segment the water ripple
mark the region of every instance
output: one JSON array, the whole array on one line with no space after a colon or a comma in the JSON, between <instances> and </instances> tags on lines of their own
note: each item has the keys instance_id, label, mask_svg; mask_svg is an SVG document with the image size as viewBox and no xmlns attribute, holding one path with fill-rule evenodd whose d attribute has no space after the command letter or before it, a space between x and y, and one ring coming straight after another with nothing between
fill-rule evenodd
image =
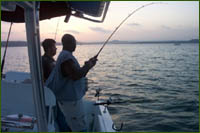
<instances>
[{"instance_id":1,"label":"water ripple","mask_svg":"<svg viewBox=\"0 0 200 133\"><path fill-rule=\"evenodd\" d=\"M120 45L108 45L101 54L98 59L97 65L89 72L87 76L89 79L89 89L86 96L90 99L96 99L94 96L98 88L102 89L100 99L105 100L111 97L115 101L120 101L120 104L114 104L109 106L110 112L115 123L124 122L124 132L199 132L199 46L195 44L184 44L178 47L170 44L146 44L142 45L138 44L132 45L118 44ZM18 71L29 71L28 55L23 52L28 50L25 48L15 48L9 47L7 60L5 66L5 72L14 69ZM99 48L99 45L82 45L77 47L75 54L81 65L89 58L94 56ZM20 66L13 64L13 62L21 62ZM62 48L58 46L58 54Z\"/></svg>"}]
</instances>

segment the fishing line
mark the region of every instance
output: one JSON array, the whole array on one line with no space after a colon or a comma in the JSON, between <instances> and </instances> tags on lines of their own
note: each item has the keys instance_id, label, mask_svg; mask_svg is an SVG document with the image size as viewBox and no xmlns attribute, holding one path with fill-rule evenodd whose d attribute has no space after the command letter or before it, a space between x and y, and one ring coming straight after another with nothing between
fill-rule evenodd
<instances>
[{"instance_id":1,"label":"fishing line","mask_svg":"<svg viewBox=\"0 0 200 133\"><path fill-rule=\"evenodd\" d=\"M8 44L9 40L12 27L13 23L14 22L11 22L8 35L6 45L4 54L1 65L2 65L1 68L1 77L2 79L3 72L5 61L5 59L7 51Z\"/></svg>"},{"instance_id":2,"label":"fishing line","mask_svg":"<svg viewBox=\"0 0 200 133\"><path fill-rule=\"evenodd\" d=\"M56 38L58 29L60 18L59 18L57 22L57 27L56 28L54 40L56 41Z\"/></svg>"},{"instance_id":3,"label":"fishing line","mask_svg":"<svg viewBox=\"0 0 200 133\"><path fill-rule=\"evenodd\" d=\"M148 6L155 4L164 4L160 2L161 3L150 3L142 6L136 9L124 19L123 20L111 34L104 43L103 45L99 51L96 56L93 57L96 58L97 58L103 49L110 39L116 32L120 27L128 18L141 9Z\"/></svg>"}]
</instances>

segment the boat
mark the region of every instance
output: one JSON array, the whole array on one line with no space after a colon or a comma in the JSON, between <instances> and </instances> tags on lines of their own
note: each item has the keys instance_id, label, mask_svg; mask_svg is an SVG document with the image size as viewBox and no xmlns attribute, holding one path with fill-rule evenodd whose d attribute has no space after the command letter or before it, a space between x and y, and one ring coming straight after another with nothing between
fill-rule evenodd
<instances>
[{"instance_id":1,"label":"boat","mask_svg":"<svg viewBox=\"0 0 200 133\"><path fill-rule=\"evenodd\" d=\"M56 126L55 114L54 113L56 104L56 100L55 96L51 90L44 85L43 80L40 47L40 34L39 21L65 15L65 22L69 22L70 16L80 17L79 18L99 23L103 22L106 16L107 12L110 2L99 1L91 2L92 1L84 2L75 2L71 1L67 2L63 1L57 2L52 1L48 2L30 1L1 1L1 17L2 21L10 22L15 23L25 23L26 29L27 43L30 68L30 73L22 72L18 72L12 71L5 73L5 77L1 79L1 131L4 132L60 132ZM87 124L89 132L114 132L117 130L114 125L110 114L105 102L97 100L97 101L84 100L85 109L87 113ZM107 105L111 103L108 101ZM89 16L93 18L87 17Z\"/></svg>"}]
</instances>

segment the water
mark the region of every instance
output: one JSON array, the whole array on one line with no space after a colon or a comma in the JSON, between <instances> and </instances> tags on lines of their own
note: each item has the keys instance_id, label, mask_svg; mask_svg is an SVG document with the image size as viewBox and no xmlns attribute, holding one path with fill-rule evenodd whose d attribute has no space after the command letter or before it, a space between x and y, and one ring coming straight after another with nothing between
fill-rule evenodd
<instances>
[{"instance_id":1,"label":"water","mask_svg":"<svg viewBox=\"0 0 200 133\"><path fill-rule=\"evenodd\" d=\"M124 44L118 45L107 45L98 58L99 60L95 68L90 71L87 77L89 78L89 90L86 97L94 100L95 90L99 88L102 89L100 99L107 99L111 96L114 101L121 101L124 103L111 105L110 104L109 109L113 119L117 126L120 125L120 122L124 122L124 126L122 131L127 132L199 132L199 44L183 44L179 46L176 46L172 44L136 44L132 45ZM27 52L27 47L9 47L4 71L16 70L30 72ZM100 45L78 45L75 53L74 53L82 66L86 60L96 54L100 48ZM59 46L57 52L61 51L61 46ZM4 48L2 48L1 57L2 57ZM57 59L58 54L56 56Z\"/></svg>"}]
</instances>

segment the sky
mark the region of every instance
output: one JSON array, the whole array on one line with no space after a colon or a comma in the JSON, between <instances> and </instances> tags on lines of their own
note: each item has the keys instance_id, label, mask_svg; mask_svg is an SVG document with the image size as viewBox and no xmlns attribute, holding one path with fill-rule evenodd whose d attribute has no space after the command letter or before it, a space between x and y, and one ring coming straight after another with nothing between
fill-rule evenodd
<instances>
[{"instance_id":1,"label":"sky","mask_svg":"<svg viewBox=\"0 0 200 133\"><path fill-rule=\"evenodd\" d=\"M155 4L141 9L131 16L120 28L114 35L111 39L112 40L143 41L150 41L173 40L182 40L199 39L199 1L162 1L163 4ZM82 42L88 42L105 41L126 16L127 17L131 12L145 4L151 3L151 1L111 1L106 17L103 23L96 23L71 16L68 23L63 22L65 17L59 17L47 20L40 21L40 40L42 41L46 38L50 38L55 39L55 33L58 24L58 27L56 37L56 42L61 42L61 38L65 33L69 33L75 36L77 41ZM13 25L12 32L10 38L11 41L26 41L25 24L18 24L14 23ZM1 40L3 41L7 40L7 36L10 24L6 22L1 21ZM159 1L154 3L160 3Z\"/></svg>"}]
</instances>

